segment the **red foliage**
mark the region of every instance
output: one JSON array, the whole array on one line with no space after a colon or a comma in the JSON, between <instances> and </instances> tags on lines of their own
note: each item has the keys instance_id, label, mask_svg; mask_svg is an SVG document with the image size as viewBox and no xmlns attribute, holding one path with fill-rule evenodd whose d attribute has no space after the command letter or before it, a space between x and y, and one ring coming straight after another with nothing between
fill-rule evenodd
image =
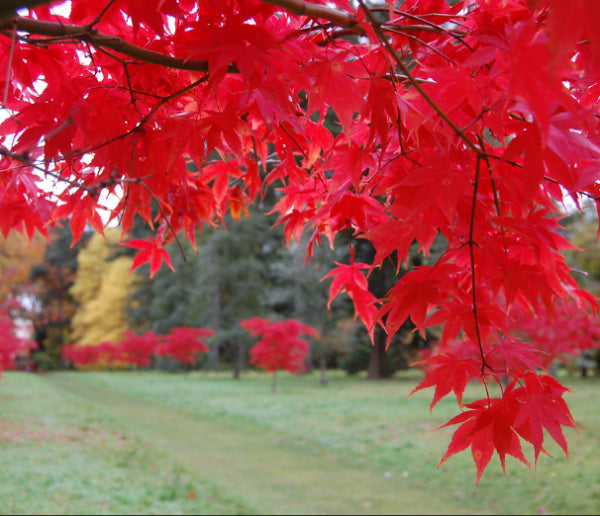
<instances>
[{"instance_id":1,"label":"red foliage","mask_svg":"<svg viewBox=\"0 0 600 516\"><path fill-rule=\"evenodd\" d=\"M306 370L306 362L309 352L309 342L299 336L304 335L315 337L319 337L319 333L310 326L293 319L282 321L273 321L268 318L253 317L240 322L240 326L247 330L254 337L261 336L262 338L250 349L251 363L270 372L275 372L279 370L285 370L295 374Z\"/></svg>"},{"instance_id":2,"label":"red foliage","mask_svg":"<svg viewBox=\"0 0 600 516\"><path fill-rule=\"evenodd\" d=\"M585 350L598 348L600 344L600 322L594 315L572 303L560 300L552 309L552 313L542 309L536 313L523 310L517 310L513 311L511 323L512 333L527 341L532 346L540 351L539 356L545 368L549 368L553 361L558 360L566 362Z\"/></svg>"},{"instance_id":3,"label":"red foliage","mask_svg":"<svg viewBox=\"0 0 600 516\"><path fill-rule=\"evenodd\" d=\"M141 335L131 331L124 332L122 339L117 343L105 342L95 345L71 345L63 347L63 358L79 366L87 367L100 365L105 367L109 365L125 365L150 366L153 356L169 356L174 360L186 365L193 366L197 362L199 354L209 351L203 340L215 334L211 329L182 327L173 329L169 334L158 336L153 331L147 331Z\"/></svg>"},{"instance_id":4,"label":"red foliage","mask_svg":"<svg viewBox=\"0 0 600 516\"><path fill-rule=\"evenodd\" d=\"M17 307L17 303L13 300L8 300L0 310L0 375L3 369L15 369L15 360L20 354L28 355L31 350L36 348L37 344L29 339L18 336L15 332L15 324L13 319L10 315L10 310Z\"/></svg>"},{"instance_id":5,"label":"red foliage","mask_svg":"<svg viewBox=\"0 0 600 516\"><path fill-rule=\"evenodd\" d=\"M162 336L162 343L157 349L158 356L168 356L184 365L192 366L196 364L200 355L209 350L204 341L216 333L212 330L201 328L180 327L178 328L173 328L169 334Z\"/></svg>"},{"instance_id":6,"label":"red foliage","mask_svg":"<svg viewBox=\"0 0 600 516\"><path fill-rule=\"evenodd\" d=\"M62 355L63 359L80 366L89 367L100 364L106 366L113 359L115 352L115 345L111 342L103 342L96 345L72 345L64 346L62 350Z\"/></svg>"},{"instance_id":7,"label":"red foliage","mask_svg":"<svg viewBox=\"0 0 600 516\"><path fill-rule=\"evenodd\" d=\"M409 317L421 333L431 326L444 324L439 360L424 364L443 368L421 386L437 385L434 402L449 391L461 396L465 375L489 382L508 377L524 388L545 358L513 337L516 313L550 313L569 298L582 309L598 309L596 300L578 288L562 253L570 244L560 233L561 205L568 199L580 207L587 197L598 205L600 170L600 38L595 28L598 2L555 0L421 0L389 1L384 23L380 12L342 0L319 2L282 0L162 1L98 3L72 0L70 11L54 11L46 6L0 18L0 84L6 116L0 127L0 231L44 232L61 218L70 217L73 233L80 235L86 223L102 230L98 209L109 192L120 199L109 211L128 235L137 215L155 229L154 237L129 244L140 250L133 265L149 262L152 276L163 262L171 265L164 247L180 233L193 241L197 227L218 225L227 211L238 218L266 187L278 189L277 213L287 242L310 231L309 258L314 245L343 231L371 241L376 249L374 262L340 264L326 277L333 278L329 302L343 291L350 296L370 335L379 323L391 339ZM497 440L486 430L476 445L486 453L476 460L481 475L491 443L503 459L507 453L521 458L513 439L528 439L516 427L521 408L511 401L485 400L471 409L512 437ZM367 289L368 272L390 258L400 269L413 245L430 262L401 276L388 294L377 300ZM535 411L545 404L539 395L518 399ZM57 184L53 192L41 187L40 173ZM445 242L443 252L430 256L436 236ZM531 432L534 450L541 449L540 433Z\"/></svg>"},{"instance_id":8,"label":"red foliage","mask_svg":"<svg viewBox=\"0 0 600 516\"><path fill-rule=\"evenodd\" d=\"M153 331L147 331L140 335L130 330L123 333L123 337L119 343L115 352L111 358L116 361L141 366L146 366L150 364L152 358L157 352L160 341Z\"/></svg>"},{"instance_id":9,"label":"red foliage","mask_svg":"<svg viewBox=\"0 0 600 516\"><path fill-rule=\"evenodd\" d=\"M534 445L536 464L540 452L543 451L544 428L563 449L568 456L567 444L561 426L577 427L575 422L562 396L568 390L551 377L527 373L524 378L525 384L515 389L516 381L512 382L503 393L502 397L476 401L465 405L467 410L454 417L441 427L462 424L454 433L447 451L439 465L446 461L450 456L465 449L470 446L477 469L477 484L496 449L505 472L505 454L511 455L530 466L522 451L519 436Z\"/></svg>"}]
</instances>

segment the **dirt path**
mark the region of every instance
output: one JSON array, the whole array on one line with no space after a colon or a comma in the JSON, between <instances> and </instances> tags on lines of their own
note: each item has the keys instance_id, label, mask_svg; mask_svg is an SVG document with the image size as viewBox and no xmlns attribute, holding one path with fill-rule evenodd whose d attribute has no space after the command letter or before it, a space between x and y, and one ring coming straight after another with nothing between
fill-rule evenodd
<instances>
[{"instance_id":1,"label":"dirt path","mask_svg":"<svg viewBox=\"0 0 600 516\"><path fill-rule=\"evenodd\" d=\"M439 500L437 512L423 511L423 500L430 507L433 494L423 489L406 488L400 478L387 478L371 470L350 468L330 458L307 453L296 447L286 447L284 443L277 444L258 427L225 418L221 421L215 419L203 420L172 407L91 385L75 375L48 374L47 381L58 387L77 394L118 419L128 430L175 459L189 472L200 481L204 480L216 485L226 493L238 493L243 485L244 501L261 514L468 514L455 500ZM361 486L356 491L348 486Z\"/></svg>"}]
</instances>

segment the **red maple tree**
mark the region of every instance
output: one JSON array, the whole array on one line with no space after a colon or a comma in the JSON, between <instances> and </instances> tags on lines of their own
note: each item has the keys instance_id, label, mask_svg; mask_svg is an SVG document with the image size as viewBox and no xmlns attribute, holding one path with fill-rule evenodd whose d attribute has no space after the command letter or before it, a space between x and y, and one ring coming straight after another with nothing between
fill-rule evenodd
<instances>
[{"instance_id":1,"label":"red maple tree","mask_svg":"<svg viewBox=\"0 0 600 516\"><path fill-rule=\"evenodd\" d=\"M131 330L124 332L121 340L115 348L115 352L111 358L116 361L123 363L141 366L146 366L151 363L153 356L157 354L157 350L160 345L160 339L153 331L149 330L141 334L138 334Z\"/></svg>"},{"instance_id":2,"label":"red maple tree","mask_svg":"<svg viewBox=\"0 0 600 516\"><path fill-rule=\"evenodd\" d=\"M215 335L215 331L204 328L178 327L173 329L167 334L161 337L161 342L157 349L157 356L168 356L182 364L190 367L196 364L201 354L210 351L205 343L206 339Z\"/></svg>"},{"instance_id":3,"label":"red maple tree","mask_svg":"<svg viewBox=\"0 0 600 516\"><path fill-rule=\"evenodd\" d=\"M309 232L308 257L314 246L342 231L370 240L377 251L373 263L338 264L332 271L332 296L348 292L370 335L378 323L391 339L408 317L423 334L428 326L443 325L442 347L423 386L438 386L437 397L454 391L459 401L465 376L508 386L497 401L485 395L449 423L460 423L448 453L472 446L479 479L495 448L503 464L507 453L522 460L519 441L530 441L537 455L542 448L542 426L562 445L560 426L575 424L562 398L565 389L555 386L527 348L511 336L515 311L549 312L564 299L595 311L597 300L579 288L562 253L571 244L558 231L567 200L579 208L584 197L598 203L600 171L599 122L600 4L595 0L408 0L370 7L366 0L313 0L123 0L52 2L22 0L23 11L0 9L0 83L4 120L0 125L0 231L44 232L59 219L68 217L76 239L88 223L101 232L100 206L129 233L136 215L156 230L152 239L130 243L140 251L134 264L150 261L151 275L166 261L165 244L184 236L193 241L196 227L219 224L228 210L236 218L269 187L279 190L276 208L287 242ZM414 243L428 262L403 274L384 298L373 297L365 286L365 275L389 259L400 269ZM435 238L444 241L444 252L429 257ZM106 194L114 194L118 202L108 206ZM498 368L494 356L503 355L505 364Z\"/></svg>"},{"instance_id":4,"label":"red maple tree","mask_svg":"<svg viewBox=\"0 0 600 516\"><path fill-rule=\"evenodd\" d=\"M17 366L16 361L20 355L27 357L30 355L30 351L37 347L37 343L19 334L13 313L25 311L17 300L9 298L0 303L0 375L4 369L13 369Z\"/></svg>"},{"instance_id":5,"label":"red maple tree","mask_svg":"<svg viewBox=\"0 0 600 516\"><path fill-rule=\"evenodd\" d=\"M202 328L181 327L172 329L168 334L158 336L151 329L139 335L131 330L125 331L121 339L117 342L108 341L92 345L73 344L63 347L63 358L76 365L87 367L127 366L147 366L151 364L153 357L161 357L166 356L186 366L192 366L196 364L200 354L209 351L204 341L215 334L213 330Z\"/></svg>"},{"instance_id":6,"label":"red maple tree","mask_svg":"<svg viewBox=\"0 0 600 516\"><path fill-rule=\"evenodd\" d=\"M293 319L274 321L269 318L253 317L240 322L240 326L247 330L252 337L261 336L260 340L250 349L250 363L273 373L272 391L276 391L276 374L278 370L285 370L295 375L306 370L306 361L309 355L310 343L301 335L319 337L319 333L312 327Z\"/></svg>"}]
</instances>

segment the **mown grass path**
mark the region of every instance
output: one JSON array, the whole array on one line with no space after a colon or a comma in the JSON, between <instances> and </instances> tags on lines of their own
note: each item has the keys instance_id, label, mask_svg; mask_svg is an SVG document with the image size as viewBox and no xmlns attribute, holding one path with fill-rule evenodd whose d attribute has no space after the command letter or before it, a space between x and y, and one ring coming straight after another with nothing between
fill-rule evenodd
<instances>
[{"instance_id":1,"label":"mown grass path","mask_svg":"<svg viewBox=\"0 0 600 516\"><path fill-rule=\"evenodd\" d=\"M149 446L166 453L200 481L204 480L215 485L227 496L242 497L244 504L259 514L472 514L473 512L443 493L432 493L424 489L402 485L398 478L386 478L377 472L368 469L350 467L330 456L297 446L289 446L274 439L272 434L248 422L225 416L205 418L165 404L91 384L83 380L83 375L54 373L45 376L45 381L57 387L78 395L115 418L130 432L135 434Z\"/></svg>"}]
</instances>

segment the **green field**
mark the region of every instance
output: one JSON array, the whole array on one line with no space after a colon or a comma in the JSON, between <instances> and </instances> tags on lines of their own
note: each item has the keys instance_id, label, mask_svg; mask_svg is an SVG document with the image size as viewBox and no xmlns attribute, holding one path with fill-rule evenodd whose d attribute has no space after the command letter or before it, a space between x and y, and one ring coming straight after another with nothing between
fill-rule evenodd
<instances>
[{"instance_id":1,"label":"green field","mask_svg":"<svg viewBox=\"0 0 600 516\"><path fill-rule=\"evenodd\" d=\"M4 514L509 514L600 514L600 410L600 385L597 379L563 378L563 382L576 391L565 395L580 429L565 429L570 447L570 459L550 440L546 448L555 457L540 456L537 472L508 457L506 478L495 456L479 484L475 487L475 469L469 451L454 456L438 469L453 429L433 430L457 412L456 402L449 397L441 401L430 416L431 389L407 397L419 378L414 371L387 381L374 382L330 372L328 386L320 386L318 374L301 376L279 374L277 394L271 392L271 376L253 371L234 381L229 374L133 372L88 373L68 372L46 374L4 373L0 381L0 511ZM470 385L464 400L482 396L480 386ZM532 450L527 446L525 453L533 463Z\"/></svg>"}]
</instances>

